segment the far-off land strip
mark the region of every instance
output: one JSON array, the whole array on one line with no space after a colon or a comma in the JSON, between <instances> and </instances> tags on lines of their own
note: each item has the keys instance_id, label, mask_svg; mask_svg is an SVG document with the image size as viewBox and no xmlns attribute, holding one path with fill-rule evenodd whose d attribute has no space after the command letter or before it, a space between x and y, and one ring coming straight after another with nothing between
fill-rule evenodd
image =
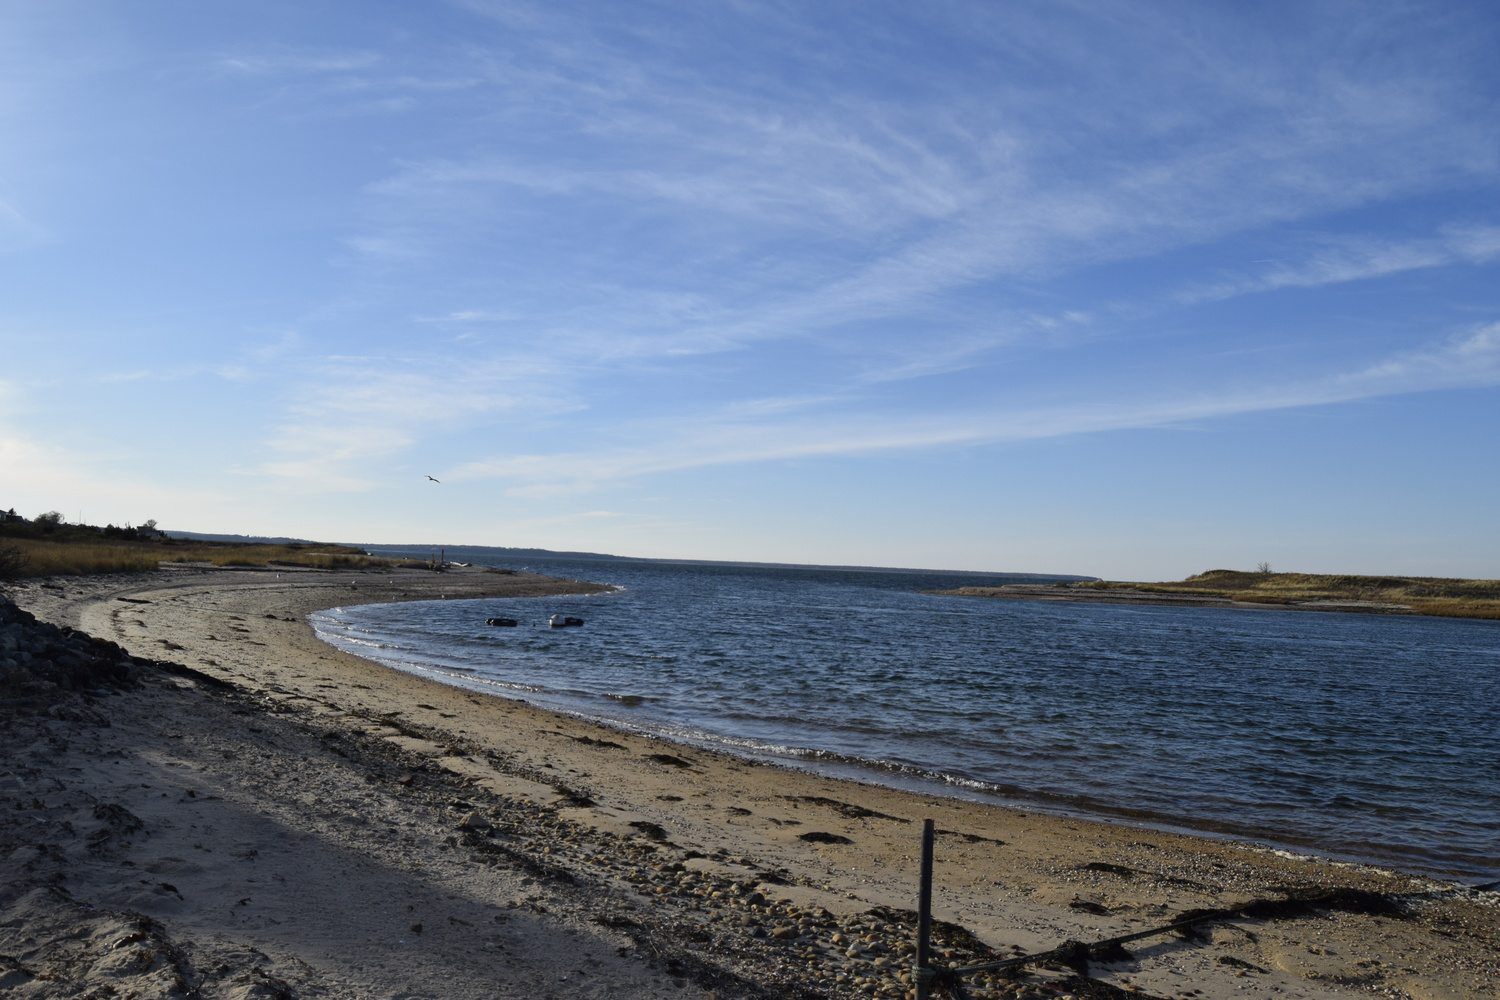
<instances>
[{"instance_id":1,"label":"far-off land strip","mask_svg":"<svg viewBox=\"0 0 1500 1000\"><path fill-rule=\"evenodd\" d=\"M1289 997L1483 997L1500 978L1497 899L1390 872L1300 858L1255 847L913 794L764 765L444 686L347 655L317 640L305 622L308 612L351 602L540 595L590 590L589 584L486 572L180 571L38 582L16 593L22 607L100 639L98 643L11 615L0 627L6 701L0 711L0 957L0 986L24 996L139 995L393 997L907 997L920 820L937 820L938 960L951 967L1049 950L1066 940L1090 941L1168 923L1183 913L1323 893L1324 907L1255 908L1205 926L1198 940L1169 935L1071 967L1057 965L971 979L973 997L1244 997L1247 989Z\"/></svg>"},{"instance_id":2,"label":"far-off land strip","mask_svg":"<svg viewBox=\"0 0 1500 1000\"><path fill-rule=\"evenodd\" d=\"M960 587L930 593L957 596L1121 604L1310 611L1500 619L1500 581L1440 578L1274 573L1267 570L1252 572L1212 570L1170 584L1102 581L1064 582L1048 585L1021 584L992 587Z\"/></svg>"}]
</instances>

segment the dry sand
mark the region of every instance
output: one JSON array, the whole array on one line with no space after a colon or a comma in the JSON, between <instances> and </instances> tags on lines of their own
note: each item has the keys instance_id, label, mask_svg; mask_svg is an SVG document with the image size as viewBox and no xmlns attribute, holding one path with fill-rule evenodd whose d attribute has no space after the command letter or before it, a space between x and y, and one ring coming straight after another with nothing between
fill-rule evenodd
<instances>
[{"instance_id":1,"label":"dry sand","mask_svg":"<svg viewBox=\"0 0 1500 1000\"><path fill-rule=\"evenodd\" d=\"M1031 813L841 781L681 746L426 681L338 651L314 638L306 613L348 603L579 591L588 585L490 573L181 571L27 584L13 597L40 617L118 642L134 654L177 661L205 676L143 671L141 686L87 706L113 723L0 715L0 993L7 996L424 998L904 996L921 819L938 823L935 910L946 926L938 946L954 964L993 954L1002 957L1159 926L1186 909L1224 908L1297 890L1352 889L1340 907L1210 923L1196 941L1173 934L1137 942L1114 962L1090 962L1088 979L1061 967L970 986L974 996L1345 997L1500 998L1500 894L1465 892L1399 873L1286 855L1260 847Z\"/></svg>"}]
</instances>

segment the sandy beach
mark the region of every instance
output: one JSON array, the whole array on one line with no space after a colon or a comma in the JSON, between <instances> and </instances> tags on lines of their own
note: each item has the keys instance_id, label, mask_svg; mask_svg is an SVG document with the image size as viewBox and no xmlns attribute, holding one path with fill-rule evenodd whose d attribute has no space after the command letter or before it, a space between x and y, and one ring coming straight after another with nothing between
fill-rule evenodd
<instances>
[{"instance_id":1,"label":"sandy beach","mask_svg":"<svg viewBox=\"0 0 1500 1000\"><path fill-rule=\"evenodd\" d=\"M0 710L0 993L21 997L448 998L906 996L921 820L937 820L936 908L941 961L953 965L1032 953L1164 925L1183 912L1322 893L1323 903L1274 907L1204 925L1200 934L1151 937L1085 969L1028 967L1018 979L971 978L971 996L1393 998L1500 998L1500 897L1381 869L1300 857L1259 846L1040 814L828 778L684 746L428 681L341 652L315 638L305 616L334 606L404 600L537 595L584 592L591 584L477 570L368 572L186 570L27 583L11 593L22 609L188 671L141 668L129 689L70 695L77 708L37 715Z\"/></svg>"}]
</instances>

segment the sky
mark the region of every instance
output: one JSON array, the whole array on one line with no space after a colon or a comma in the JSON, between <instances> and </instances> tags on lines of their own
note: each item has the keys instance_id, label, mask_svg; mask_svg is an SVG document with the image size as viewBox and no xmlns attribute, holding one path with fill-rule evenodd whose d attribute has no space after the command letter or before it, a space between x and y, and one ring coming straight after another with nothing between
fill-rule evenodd
<instances>
[{"instance_id":1,"label":"sky","mask_svg":"<svg viewBox=\"0 0 1500 1000\"><path fill-rule=\"evenodd\" d=\"M1216 567L1500 578L1500 8L1481 2L943 2L344 0L0 0L0 507L88 521L357 542L531 546L643 556L1088 574L1114 579L1172 579Z\"/></svg>"}]
</instances>

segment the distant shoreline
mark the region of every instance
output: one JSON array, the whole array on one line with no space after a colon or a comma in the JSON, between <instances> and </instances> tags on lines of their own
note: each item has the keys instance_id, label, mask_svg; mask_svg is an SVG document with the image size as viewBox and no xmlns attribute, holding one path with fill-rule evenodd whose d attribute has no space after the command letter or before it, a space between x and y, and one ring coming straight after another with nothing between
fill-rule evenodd
<instances>
[{"instance_id":1,"label":"distant shoreline","mask_svg":"<svg viewBox=\"0 0 1500 1000\"><path fill-rule=\"evenodd\" d=\"M1026 583L933 590L924 593L954 596L1138 605L1227 608L1245 610L1285 610L1500 620L1500 581L1478 579L1278 573L1264 569L1254 572L1218 569L1191 576L1181 581L1158 583L1096 581L1062 582L1045 585Z\"/></svg>"},{"instance_id":2,"label":"distant shoreline","mask_svg":"<svg viewBox=\"0 0 1500 1000\"><path fill-rule=\"evenodd\" d=\"M1310 611L1411 616L1426 614L1399 603L1352 600L1331 600L1290 603L1244 601L1225 597L1162 594L1123 588L1106 591L1091 591L1057 587L1019 584L996 587L964 587L952 589L922 591L934 595L1069 602L1075 603L1228 608L1242 610Z\"/></svg>"},{"instance_id":3,"label":"distant shoreline","mask_svg":"<svg viewBox=\"0 0 1500 1000\"><path fill-rule=\"evenodd\" d=\"M443 550L491 559L529 559L558 562L644 563L652 565L866 573L877 574L916 574L933 576L1011 578L1053 582L1095 582L1097 577L1077 574L939 569L837 564L814 564L615 555L606 553L455 544L444 545L349 543L373 556L411 558L410 554ZM184 532L171 532L175 535L188 535Z\"/></svg>"}]
</instances>

